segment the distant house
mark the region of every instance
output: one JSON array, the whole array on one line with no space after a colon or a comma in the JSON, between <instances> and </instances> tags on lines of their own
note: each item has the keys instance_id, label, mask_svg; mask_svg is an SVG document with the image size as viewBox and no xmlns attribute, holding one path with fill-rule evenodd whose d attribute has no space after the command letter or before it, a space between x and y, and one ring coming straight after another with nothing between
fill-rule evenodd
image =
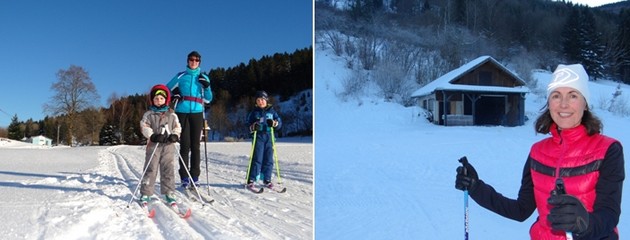
<instances>
[{"instance_id":1,"label":"distant house","mask_svg":"<svg viewBox=\"0 0 630 240\"><path fill-rule=\"evenodd\" d=\"M49 147L52 146L52 139L46 137L42 135L38 135L40 136L31 137L26 139L25 142L31 143L36 145L49 146Z\"/></svg>"},{"instance_id":2,"label":"distant house","mask_svg":"<svg viewBox=\"0 0 630 240\"><path fill-rule=\"evenodd\" d=\"M412 98L417 98L420 106L428 111L430 121L436 124L445 126L478 125L492 125L515 126L523 125L525 121L524 108L525 95L528 91L524 81L490 56L482 56L446 74L417 90L412 94Z\"/></svg>"}]
</instances>

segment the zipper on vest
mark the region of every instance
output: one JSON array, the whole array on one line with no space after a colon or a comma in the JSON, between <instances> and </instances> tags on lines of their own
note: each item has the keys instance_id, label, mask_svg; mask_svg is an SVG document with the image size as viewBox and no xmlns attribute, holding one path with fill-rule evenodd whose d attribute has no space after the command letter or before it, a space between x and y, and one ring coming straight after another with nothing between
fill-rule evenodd
<instances>
[{"instance_id":1,"label":"zipper on vest","mask_svg":"<svg viewBox=\"0 0 630 240\"><path fill-rule=\"evenodd\" d=\"M559 179L561 179L560 172L560 168L561 164L564 160L564 158L566 151L566 145L564 142L561 129L560 131L558 135L559 135L560 140L559 145L560 143L561 151L559 157L559 158L556 163L555 175L557 180L556 181Z\"/></svg>"}]
</instances>

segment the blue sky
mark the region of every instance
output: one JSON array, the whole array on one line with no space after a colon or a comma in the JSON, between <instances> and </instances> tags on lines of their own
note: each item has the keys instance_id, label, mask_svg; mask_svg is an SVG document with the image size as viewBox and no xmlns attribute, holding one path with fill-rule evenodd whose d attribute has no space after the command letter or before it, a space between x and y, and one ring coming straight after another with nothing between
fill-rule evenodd
<instances>
[{"instance_id":1,"label":"blue sky","mask_svg":"<svg viewBox=\"0 0 630 240\"><path fill-rule=\"evenodd\" d=\"M220 67L229 68L250 60L280 52L291 53L296 50L312 46L313 23L312 0L298 0L246 1L241 0L219 1L125 1L121 0L95 1L72 0L44 1L21 0L17 1L0 1L0 80L4 87L0 100L0 127L7 127L15 113L21 121L29 119L40 120L49 114L43 110L43 104L50 100L54 93L49 87L57 81L56 74L60 69L68 69L70 65L80 66L87 70L101 98L95 105L106 107L107 99L114 93L121 95L143 94L156 84L168 82L177 72L185 70L187 54L194 49L202 54L201 66L203 71Z\"/></svg>"}]
</instances>

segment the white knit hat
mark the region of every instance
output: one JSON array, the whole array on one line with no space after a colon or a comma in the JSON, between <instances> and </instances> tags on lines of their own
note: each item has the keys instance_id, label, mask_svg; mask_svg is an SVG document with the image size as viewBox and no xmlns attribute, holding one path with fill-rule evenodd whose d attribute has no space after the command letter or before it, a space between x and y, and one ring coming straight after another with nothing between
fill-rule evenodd
<instances>
[{"instance_id":1,"label":"white knit hat","mask_svg":"<svg viewBox=\"0 0 630 240\"><path fill-rule=\"evenodd\" d=\"M559 64L552 76L552 79L547 88L547 97L556 89L560 87L570 87L575 89L581 93L584 97L587 104L593 104L590 100L590 94L589 90L588 85L589 78L584 68L581 64L577 64L567 65Z\"/></svg>"}]
</instances>

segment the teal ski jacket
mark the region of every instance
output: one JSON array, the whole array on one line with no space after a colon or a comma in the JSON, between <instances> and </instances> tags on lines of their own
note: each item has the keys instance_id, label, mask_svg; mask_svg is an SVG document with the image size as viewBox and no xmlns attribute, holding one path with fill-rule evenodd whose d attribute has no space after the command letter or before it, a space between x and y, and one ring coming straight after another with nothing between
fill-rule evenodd
<instances>
[{"instance_id":1,"label":"teal ski jacket","mask_svg":"<svg viewBox=\"0 0 630 240\"><path fill-rule=\"evenodd\" d=\"M191 69L187 67L185 71L179 73L169 81L166 85L172 92L174 89L178 88L180 92L181 98L177 103L175 108L175 112L180 113L200 113L204 111L204 104L212 101L213 97L211 87L205 88L198 82L200 76L209 82L210 80L206 74L201 73L200 68L195 69Z\"/></svg>"}]
</instances>

